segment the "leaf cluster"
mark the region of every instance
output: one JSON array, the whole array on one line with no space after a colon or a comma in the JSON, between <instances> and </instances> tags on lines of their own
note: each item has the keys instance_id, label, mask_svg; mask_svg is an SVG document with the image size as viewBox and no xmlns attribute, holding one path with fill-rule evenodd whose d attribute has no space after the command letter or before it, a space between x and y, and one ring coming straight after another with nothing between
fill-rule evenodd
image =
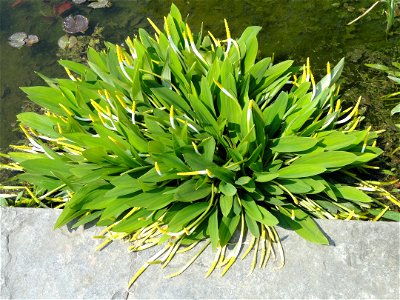
<instances>
[{"instance_id":1,"label":"leaf cluster","mask_svg":"<svg viewBox=\"0 0 400 300\"><path fill-rule=\"evenodd\" d=\"M105 51L88 50L88 65L64 60L59 61L69 74L69 79L51 79L41 75L48 85L22 88L32 101L46 109L46 114L27 112L17 116L30 143L30 147L19 147L10 156L23 170L20 178L42 189L62 191L69 195L56 228L75 220L74 228L95 220L98 226L106 226L109 238L128 237L135 252L161 243L167 246L151 260L167 264L182 244L191 247L207 237L218 254L217 261L227 270L239 254L246 230L255 238L250 250L262 243L279 240L273 227L277 225L294 230L302 237L314 243L329 244L327 239L311 218L345 219L398 218L397 214L378 200L386 192L372 183L358 178L358 172L370 168L367 164L383 152L374 145L378 134L370 129L356 130L362 117L358 115L358 104L347 109L342 108L336 83L344 64L342 60L316 84L308 62L302 67L293 67L293 61L285 61L275 64L272 58L257 59L258 49L257 35L261 27L248 27L237 40L232 38L226 21L226 39L220 41L209 32L193 34L177 8L172 5L170 14L164 19L163 30L150 21L156 32L153 36L141 28L136 37L126 39L124 47L107 42ZM240 235L235 248L227 259L221 258L236 230ZM392 197L392 202L398 205L398 201Z\"/></svg>"}]
</instances>

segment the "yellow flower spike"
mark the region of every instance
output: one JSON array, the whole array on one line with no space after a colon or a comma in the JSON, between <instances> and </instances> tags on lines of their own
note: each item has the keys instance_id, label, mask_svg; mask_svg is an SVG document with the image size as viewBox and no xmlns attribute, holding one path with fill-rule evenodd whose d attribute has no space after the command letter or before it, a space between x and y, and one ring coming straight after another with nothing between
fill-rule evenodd
<instances>
[{"instance_id":1,"label":"yellow flower spike","mask_svg":"<svg viewBox=\"0 0 400 300\"><path fill-rule=\"evenodd\" d=\"M186 30L188 38L190 43L194 43L194 41L192 33L190 28L188 24L186 24Z\"/></svg>"},{"instance_id":2,"label":"yellow flower spike","mask_svg":"<svg viewBox=\"0 0 400 300\"><path fill-rule=\"evenodd\" d=\"M313 87L315 87L315 83L316 85L314 77L310 69L310 74L309 72L311 81Z\"/></svg>"},{"instance_id":3,"label":"yellow flower spike","mask_svg":"<svg viewBox=\"0 0 400 300\"><path fill-rule=\"evenodd\" d=\"M295 220L295 213L293 209L291 211L291 219L294 220Z\"/></svg>"},{"instance_id":4,"label":"yellow flower spike","mask_svg":"<svg viewBox=\"0 0 400 300\"><path fill-rule=\"evenodd\" d=\"M208 33L214 43L217 47L220 47L221 45L220 41L215 38L213 34L209 31L208 32Z\"/></svg>"},{"instance_id":5,"label":"yellow flower spike","mask_svg":"<svg viewBox=\"0 0 400 300\"><path fill-rule=\"evenodd\" d=\"M341 105L341 101L339 98L336 103L335 110L335 112L338 112L340 109Z\"/></svg>"},{"instance_id":6,"label":"yellow flower spike","mask_svg":"<svg viewBox=\"0 0 400 300\"><path fill-rule=\"evenodd\" d=\"M201 154L198 150L198 148L196 144L192 141L192 145L195 151L198 155L202 155Z\"/></svg>"},{"instance_id":7,"label":"yellow flower spike","mask_svg":"<svg viewBox=\"0 0 400 300\"><path fill-rule=\"evenodd\" d=\"M133 42L129 36L128 36L125 41L129 48L133 50L135 48Z\"/></svg>"},{"instance_id":8,"label":"yellow flower spike","mask_svg":"<svg viewBox=\"0 0 400 300\"><path fill-rule=\"evenodd\" d=\"M98 112L98 116L100 120L103 125L107 123L105 121L101 114L101 112Z\"/></svg>"},{"instance_id":9,"label":"yellow flower spike","mask_svg":"<svg viewBox=\"0 0 400 300\"><path fill-rule=\"evenodd\" d=\"M327 74L330 75L331 73L331 67L329 61L327 63Z\"/></svg>"},{"instance_id":10,"label":"yellow flower spike","mask_svg":"<svg viewBox=\"0 0 400 300\"><path fill-rule=\"evenodd\" d=\"M354 210L351 210L349 214L345 220L351 220L355 214Z\"/></svg>"},{"instance_id":11,"label":"yellow flower spike","mask_svg":"<svg viewBox=\"0 0 400 300\"><path fill-rule=\"evenodd\" d=\"M178 172L177 175L180 176L189 176L204 175L208 175L207 169L205 170L196 171L184 172Z\"/></svg>"},{"instance_id":12,"label":"yellow flower spike","mask_svg":"<svg viewBox=\"0 0 400 300\"><path fill-rule=\"evenodd\" d=\"M161 33L161 31L156 25L150 18L147 18L147 20L156 32L159 36Z\"/></svg>"},{"instance_id":13,"label":"yellow flower spike","mask_svg":"<svg viewBox=\"0 0 400 300\"><path fill-rule=\"evenodd\" d=\"M63 132L61 126L59 122L57 122L57 126L59 134L63 134Z\"/></svg>"},{"instance_id":14,"label":"yellow flower spike","mask_svg":"<svg viewBox=\"0 0 400 300\"><path fill-rule=\"evenodd\" d=\"M307 74L306 67L303 63L303 71L301 81L301 83L304 83L306 81L307 77Z\"/></svg>"},{"instance_id":15,"label":"yellow flower spike","mask_svg":"<svg viewBox=\"0 0 400 300\"><path fill-rule=\"evenodd\" d=\"M104 90L104 94L107 100L110 100L111 98L111 96L108 90Z\"/></svg>"},{"instance_id":16,"label":"yellow flower spike","mask_svg":"<svg viewBox=\"0 0 400 300\"><path fill-rule=\"evenodd\" d=\"M355 119L352 125L347 131L351 132L352 131L355 129L361 120L361 117L359 117Z\"/></svg>"},{"instance_id":17,"label":"yellow flower spike","mask_svg":"<svg viewBox=\"0 0 400 300\"><path fill-rule=\"evenodd\" d=\"M230 40L231 39L231 35L227 20L224 18L224 22L227 38L227 40Z\"/></svg>"},{"instance_id":18,"label":"yellow flower spike","mask_svg":"<svg viewBox=\"0 0 400 300\"><path fill-rule=\"evenodd\" d=\"M310 61L309 57L307 57L306 64L306 81L308 81L311 73L310 65Z\"/></svg>"},{"instance_id":19,"label":"yellow flower spike","mask_svg":"<svg viewBox=\"0 0 400 300\"><path fill-rule=\"evenodd\" d=\"M170 110L169 118L170 124L173 129L176 129L174 118L174 114L173 105L171 105Z\"/></svg>"},{"instance_id":20,"label":"yellow flower spike","mask_svg":"<svg viewBox=\"0 0 400 300\"><path fill-rule=\"evenodd\" d=\"M102 113L106 114L107 112L106 110L102 108L99 104L92 99L91 98L90 102L95 109L98 113Z\"/></svg>"},{"instance_id":21,"label":"yellow flower spike","mask_svg":"<svg viewBox=\"0 0 400 300\"><path fill-rule=\"evenodd\" d=\"M348 116L343 119L336 122L336 124L341 124L350 121L352 117L358 114L358 108L360 104L362 97L360 96L356 104ZM344 111L344 113L351 109L351 108Z\"/></svg>"},{"instance_id":22,"label":"yellow flower spike","mask_svg":"<svg viewBox=\"0 0 400 300\"><path fill-rule=\"evenodd\" d=\"M122 63L123 61L124 56L123 55L122 48L118 45L116 45L117 58L118 58L119 63Z\"/></svg>"},{"instance_id":23,"label":"yellow flower spike","mask_svg":"<svg viewBox=\"0 0 400 300\"><path fill-rule=\"evenodd\" d=\"M90 120L91 118L92 123L96 122L95 121L94 118L90 113L89 115Z\"/></svg>"},{"instance_id":24,"label":"yellow flower spike","mask_svg":"<svg viewBox=\"0 0 400 300\"><path fill-rule=\"evenodd\" d=\"M118 101L125 110L127 107L126 103L124 102L122 98L118 95L116 95L116 97Z\"/></svg>"},{"instance_id":25,"label":"yellow flower spike","mask_svg":"<svg viewBox=\"0 0 400 300\"><path fill-rule=\"evenodd\" d=\"M60 102L59 105L69 116L73 116L74 114L67 108L62 104Z\"/></svg>"},{"instance_id":26,"label":"yellow flower spike","mask_svg":"<svg viewBox=\"0 0 400 300\"><path fill-rule=\"evenodd\" d=\"M361 153L364 153L367 146L368 139L370 130L371 130L372 126L370 126L366 129L367 133L364 139L363 145L361 151Z\"/></svg>"},{"instance_id":27,"label":"yellow flower spike","mask_svg":"<svg viewBox=\"0 0 400 300\"><path fill-rule=\"evenodd\" d=\"M160 170L158 162L155 162L155 169L158 175L161 176L162 176L162 174Z\"/></svg>"},{"instance_id":28,"label":"yellow flower spike","mask_svg":"<svg viewBox=\"0 0 400 300\"><path fill-rule=\"evenodd\" d=\"M118 146L122 146L120 142L119 142L114 138L110 136L108 136L108 140L109 139L115 144Z\"/></svg>"},{"instance_id":29,"label":"yellow flower spike","mask_svg":"<svg viewBox=\"0 0 400 300\"><path fill-rule=\"evenodd\" d=\"M167 20L167 19L164 15L164 25L167 36L168 37L170 37L171 36L168 23Z\"/></svg>"},{"instance_id":30,"label":"yellow flower spike","mask_svg":"<svg viewBox=\"0 0 400 300\"><path fill-rule=\"evenodd\" d=\"M67 74L72 81L77 81L75 77L73 76L71 72L68 68L64 67L65 70Z\"/></svg>"},{"instance_id":31,"label":"yellow flower spike","mask_svg":"<svg viewBox=\"0 0 400 300\"><path fill-rule=\"evenodd\" d=\"M110 117L111 117L112 114L109 106L106 106L106 115Z\"/></svg>"},{"instance_id":32,"label":"yellow flower spike","mask_svg":"<svg viewBox=\"0 0 400 300\"><path fill-rule=\"evenodd\" d=\"M389 208L389 206L385 206L385 208L371 221L378 221L386 212Z\"/></svg>"},{"instance_id":33,"label":"yellow flower spike","mask_svg":"<svg viewBox=\"0 0 400 300\"><path fill-rule=\"evenodd\" d=\"M21 123L19 126L25 135L28 139L31 138L32 138L32 137Z\"/></svg>"},{"instance_id":34,"label":"yellow flower spike","mask_svg":"<svg viewBox=\"0 0 400 300\"><path fill-rule=\"evenodd\" d=\"M223 93L229 97L234 100L237 100L232 96L234 95L232 95L223 87L221 83L220 83L214 79L213 80L213 81Z\"/></svg>"}]
</instances>

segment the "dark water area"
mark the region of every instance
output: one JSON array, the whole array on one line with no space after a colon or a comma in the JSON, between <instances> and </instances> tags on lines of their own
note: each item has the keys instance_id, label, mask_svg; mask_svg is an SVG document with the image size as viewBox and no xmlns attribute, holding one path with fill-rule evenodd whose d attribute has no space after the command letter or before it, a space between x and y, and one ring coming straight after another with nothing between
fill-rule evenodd
<instances>
[{"instance_id":1,"label":"dark water area","mask_svg":"<svg viewBox=\"0 0 400 300\"><path fill-rule=\"evenodd\" d=\"M275 61L294 59L296 64L302 65L309 56L314 72L320 77L325 71L327 61L334 65L343 57L347 58L343 77L343 99L351 105L361 94L363 98L362 107L366 115L365 125L371 124L376 128L387 129L388 135L382 143L393 150L398 140L399 130L394 126L395 119L389 115L390 110L378 97L400 90L381 73L369 69L363 65L369 63L389 64L393 61L400 61L400 32L399 17L397 18L393 34L388 37L385 32L386 26L383 5L376 8L364 18L349 27L345 24L359 15L375 1L363 0L254 0L250 1L226 0L177 0L173 2L181 9L182 15L187 15L192 28L196 31L200 29L202 21L204 31L210 30L216 37L225 38L224 17L228 20L232 35L237 38L247 26L258 25L264 27L259 36L260 56L275 56ZM17 129L16 116L23 108L29 110L26 98L18 87L45 84L34 72L39 72L50 77L60 76L65 77L63 69L57 64L57 40L66 33L62 30L62 17L53 15L53 6L71 0L0 0L0 126L0 151L6 151L9 144L16 143L21 137ZM167 14L172 1L154 0L112 0L113 7L94 10L83 5L78 5L62 16L81 14L89 18L89 29L86 34L91 34L96 24L104 28L103 33L105 40L116 43L122 43L127 35L133 36L140 27L153 31L145 18L149 17L157 24L162 24L163 16ZM39 35L40 42L31 47L13 48L7 42L9 36L18 31Z\"/></svg>"}]
</instances>

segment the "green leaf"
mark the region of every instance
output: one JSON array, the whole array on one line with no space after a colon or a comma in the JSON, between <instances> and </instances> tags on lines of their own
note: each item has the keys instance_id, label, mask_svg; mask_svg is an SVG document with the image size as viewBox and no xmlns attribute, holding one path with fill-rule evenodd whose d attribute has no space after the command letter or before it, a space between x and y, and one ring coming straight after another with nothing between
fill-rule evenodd
<instances>
[{"instance_id":1,"label":"green leaf","mask_svg":"<svg viewBox=\"0 0 400 300\"><path fill-rule=\"evenodd\" d=\"M325 167L320 165L316 165L309 163L308 164L304 163L303 164L297 163L283 168L278 171L279 176L277 177L282 178L300 178L312 176L323 173L327 170L326 169Z\"/></svg>"},{"instance_id":2,"label":"green leaf","mask_svg":"<svg viewBox=\"0 0 400 300\"><path fill-rule=\"evenodd\" d=\"M245 218L246 224L249 230L253 236L257 238L260 237L260 232L258 223L252 218L247 214L245 214Z\"/></svg>"},{"instance_id":3,"label":"green leaf","mask_svg":"<svg viewBox=\"0 0 400 300\"><path fill-rule=\"evenodd\" d=\"M257 220L262 220L263 218L263 216L261 212L259 211L258 206L254 200L252 199L250 195L246 194L239 200L245 209L246 213L247 214L253 218Z\"/></svg>"},{"instance_id":4,"label":"green leaf","mask_svg":"<svg viewBox=\"0 0 400 300\"><path fill-rule=\"evenodd\" d=\"M214 208L208 220L208 234L209 232L212 248L214 250L217 248L219 240L219 236L218 217L218 208Z\"/></svg>"},{"instance_id":5,"label":"green leaf","mask_svg":"<svg viewBox=\"0 0 400 300\"><path fill-rule=\"evenodd\" d=\"M326 151L328 152L311 153L303 155L298 159L294 161L293 165L312 164L319 167L328 168L337 168L345 166L350 164L357 160L357 156L353 153L342 151ZM315 175L318 173L314 174Z\"/></svg>"},{"instance_id":6,"label":"green leaf","mask_svg":"<svg viewBox=\"0 0 400 300\"><path fill-rule=\"evenodd\" d=\"M291 229L295 231L298 235L307 240L314 243L319 244L329 245L329 241L311 217L301 210L293 206L287 206L288 209L281 208L277 216L279 220L279 225L287 229ZM291 219L291 212L288 210L293 210L295 215L295 220Z\"/></svg>"},{"instance_id":7,"label":"green leaf","mask_svg":"<svg viewBox=\"0 0 400 300\"><path fill-rule=\"evenodd\" d=\"M205 211L209 203L205 202L196 202L198 203L191 204L178 211L168 224L168 230L171 232L175 232L179 231L187 224Z\"/></svg>"},{"instance_id":8,"label":"green leaf","mask_svg":"<svg viewBox=\"0 0 400 300\"><path fill-rule=\"evenodd\" d=\"M225 195L221 195L220 198L220 205L221 211L223 215L223 216L227 217L229 214L232 208L233 204L233 195L231 196Z\"/></svg>"},{"instance_id":9,"label":"green leaf","mask_svg":"<svg viewBox=\"0 0 400 300\"><path fill-rule=\"evenodd\" d=\"M269 211L265 208L261 206L258 205L258 208L262 215L262 220L257 220L267 226L273 226L278 224L279 222L277 218Z\"/></svg>"},{"instance_id":10,"label":"green leaf","mask_svg":"<svg viewBox=\"0 0 400 300\"><path fill-rule=\"evenodd\" d=\"M174 198L176 201L185 202L192 202L197 200L206 198L211 192L211 186L208 184L206 184L197 189L196 188L196 180L194 179L190 179L192 180L187 181L182 184L176 189L173 190L174 194Z\"/></svg>"},{"instance_id":11,"label":"green leaf","mask_svg":"<svg viewBox=\"0 0 400 300\"><path fill-rule=\"evenodd\" d=\"M353 201L366 203L371 202L374 200L359 189L350 186L334 185L335 186L331 186L336 196L342 198Z\"/></svg>"},{"instance_id":12,"label":"green leaf","mask_svg":"<svg viewBox=\"0 0 400 300\"><path fill-rule=\"evenodd\" d=\"M232 217L227 217L223 216L221 222L219 229L220 245L222 247L226 245L229 241L234 233L235 232L240 220L240 215L236 215Z\"/></svg>"},{"instance_id":13,"label":"green leaf","mask_svg":"<svg viewBox=\"0 0 400 300\"><path fill-rule=\"evenodd\" d=\"M254 175L256 176L255 181L258 182L266 182L271 181L279 176L279 174L278 173L260 172L255 172Z\"/></svg>"},{"instance_id":14,"label":"green leaf","mask_svg":"<svg viewBox=\"0 0 400 300\"><path fill-rule=\"evenodd\" d=\"M299 152L311 149L313 147L317 144L318 140L314 138L307 137L289 136L285 136L274 140L273 139L270 149L276 152L284 153Z\"/></svg>"},{"instance_id":15,"label":"green leaf","mask_svg":"<svg viewBox=\"0 0 400 300\"><path fill-rule=\"evenodd\" d=\"M219 190L225 195L228 196L234 196L236 194L237 190L234 185L225 182L221 182L219 186Z\"/></svg>"}]
</instances>

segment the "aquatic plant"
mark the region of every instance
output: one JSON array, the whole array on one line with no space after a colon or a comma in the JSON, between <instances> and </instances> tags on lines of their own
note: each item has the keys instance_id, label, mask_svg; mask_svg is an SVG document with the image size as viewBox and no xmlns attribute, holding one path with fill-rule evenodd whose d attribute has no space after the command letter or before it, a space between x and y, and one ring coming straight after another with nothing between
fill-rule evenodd
<instances>
[{"instance_id":1,"label":"aquatic plant","mask_svg":"<svg viewBox=\"0 0 400 300\"><path fill-rule=\"evenodd\" d=\"M291 229L309 241L320 244L330 243L312 218L373 220L399 218L395 210L400 203L376 182L361 179L360 173L377 168L372 161L383 152L376 145L377 132L367 129L357 129L362 117L357 114L360 98L354 107L344 108L338 94L337 82L344 64L343 59L332 69L327 65L327 74L319 82L315 81L309 61L299 69L289 60L275 64L270 56L257 60L258 48L257 35L261 27L248 27L237 40L233 39L225 19L226 38L220 41L211 32L194 34L173 4L170 13L165 19L163 31L149 20L155 31L154 37L141 28L133 40L128 37L123 46L106 43L107 50L99 52L89 48L87 65L60 60L70 79L51 79L41 75L49 87L27 87L22 89L32 101L46 109L45 115L28 112L18 115L22 130L30 142L29 146L13 146L18 151L8 154L14 161L12 168L22 171L19 178L32 184L46 194L67 200L55 228L73 221L75 227L94 221L99 226L104 226L102 247L118 237L131 241L131 251L137 251L160 245L165 246L143 265L128 284L133 283L150 264L160 263L165 267L178 251L190 250L202 240L206 240L199 251L183 269L170 275L177 276L210 244L217 254L206 276L219 266L224 274L236 260L242 250L246 232L253 237L242 258L254 249L253 270L258 253L261 257L260 267L265 265L274 246L281 248L275 225ZM231 251L228 247L229 243L236 245ZM239 239L232 239L236 231Z\"/></svg>"},{"instance_id":2,"label":"aquatic plant","mask_svg":"<svg viewBox=\"0 0 400 300\"><path fill-rule=\"evenodd\" d=\"M373 4L361 15L352 21L347 24L347 25L351 25L365 16L376 6L381 3L385 3L386 7L385 13L386 15L386 24L387 24L386 28L386 32L389 33L394 24L395 18L395 14L396 6L400 6L400 1L398 0L378 0Z\"/></svg>"},{"instance_id":3,"label":"aquatic plant","mask_svg":"<svg viewBox=\"0 0 400 300\"><path fill-rule=\"evenodd\" d=\"M367 64L365 65L369 67L378 70L383 71L388 75L387 77L391 80L395 82L396 84L400 84L400 63L398 62L393 62L392 64L393 68L391 68L387 66L379 64ZM396 103L394 107L393 107L391 111L391 115L393 115L397 113L400 113L400 90L399 92L395 92L381 97L385 100L389 100ZM396 125L400 128L400 123Z\"/></svg>"}]
</instances>

